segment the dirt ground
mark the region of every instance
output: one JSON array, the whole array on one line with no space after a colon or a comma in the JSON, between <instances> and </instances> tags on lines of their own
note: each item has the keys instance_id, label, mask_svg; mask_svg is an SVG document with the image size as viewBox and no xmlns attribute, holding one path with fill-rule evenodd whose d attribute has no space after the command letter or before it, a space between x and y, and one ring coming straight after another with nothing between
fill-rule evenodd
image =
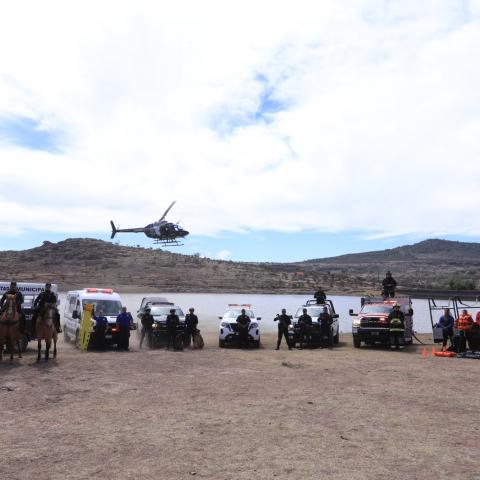
<instances>
[{"instance_id":1,"label":"dirt ground","mask_svg":"<svg viewBox=\"0 0 480 480\"><path fill-rule=\"evenodd\" d=\"M189 478L238 479L480 479L480 438L478 427L480 404L478 385L480 361L423 357L419 345L397 352L371 348L353 349L350 336L344 335L338 348L330 350L274 351L274 335L265 335L261 350L218 349L215 333L205 334L206 348L202 351L139 350L136 335L132 337L132 352L80 352L71 345L60 342L58 359L37 364L33 343L23 359L10 363L5 358L0 366L0 479L185 479Z\"/></svg>"}]
</instances>

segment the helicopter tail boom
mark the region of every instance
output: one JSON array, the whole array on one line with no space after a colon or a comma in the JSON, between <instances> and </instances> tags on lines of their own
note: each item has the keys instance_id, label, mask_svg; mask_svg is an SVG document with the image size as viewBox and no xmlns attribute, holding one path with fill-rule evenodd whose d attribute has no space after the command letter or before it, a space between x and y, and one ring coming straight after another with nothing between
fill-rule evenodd
<instances>
[{"instance_id":1,"label":"helicopter tail boom","mask_svg":"<svg viewBox=\"0 0 480 480\"><path fill-rule=\"evenodd\" d=\"M110 221L112 229L111 238L112 239L114 238L117 232L117 230L113 222L114 221Z\"/></svg>"}]
</instances>

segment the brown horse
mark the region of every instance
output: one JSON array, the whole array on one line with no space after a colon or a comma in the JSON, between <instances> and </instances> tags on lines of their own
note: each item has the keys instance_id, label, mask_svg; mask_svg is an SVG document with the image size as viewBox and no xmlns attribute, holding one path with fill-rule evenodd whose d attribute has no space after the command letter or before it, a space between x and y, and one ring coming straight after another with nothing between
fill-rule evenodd
<instances>
[{"instance_id":1,"label":"brown horse","mask_svg":"<svg viewBox=\"0 0 480 480\"><path fill-rule=\"evenodd\" d=\"M3 346L6 345L10 352L10 360L13 361L14 347L17 344L19 358L22 358L20 345L21 333L20 328L21 314L17 311L17 307L15 295L11 294L8 294L1 314L0 315L0 362L2 359Z\"/></svg>"},{"instance_id":2,"label":"brown horse","mask_svg":"<svg viewBox=\"0 0 480 480\"><path fill-rule=\"evenodd\" d=\"M57 345L57 332L55 326L55 318L58 313L56 305L51 303L46 303L43 308L43 310L37 319L36 327L36 331L38 342L38 349L37 362L39 362L41 358L41 343L42 339L45 340L46 347L45 350L45 360L49 361L49 355L52 339L54 344L53 357L56 358L57 352L56 343Z\"/></svg>"}]
</instances>

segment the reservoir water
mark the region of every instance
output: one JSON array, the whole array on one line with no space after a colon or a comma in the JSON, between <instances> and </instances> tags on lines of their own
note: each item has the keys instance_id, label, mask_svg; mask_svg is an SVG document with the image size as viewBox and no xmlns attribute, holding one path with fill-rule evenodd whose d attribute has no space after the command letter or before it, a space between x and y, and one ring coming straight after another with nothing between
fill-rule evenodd
<instances>
[{"instance_id":1,"label":"reservoir water","mask_svg":"<svg viewBox=\"0 0 480 480\"><path fill-rule=\"evenodd\" d=\"M257 294L210 294L175 293L151 294L121 294L123 302L136 319L136 313L143 297L160 295L177 304L187 313L189 307L194 307L200 322L199 327L207 331L216 331L219 323L218 316L223 314L228 303L251 304L256 316L262 317L261 324L263 332L276 332L276 324L273 320L276 314L280 312L282 308L286 308L288 313L293 315L302 304L311 297L304 295L279 295ZM353 309L356 313L360 307L360 297L352 296L329 296L333 303L337 312L340 316L340 332L345 333L351 332L351 318L349 314L349 309ZM427 299L414 299L413 303L414 315L414 330L420 333L432 333ZM63 312L65 294L59 294L62 303L60 308Z\"/></svg>"}]
</instances>

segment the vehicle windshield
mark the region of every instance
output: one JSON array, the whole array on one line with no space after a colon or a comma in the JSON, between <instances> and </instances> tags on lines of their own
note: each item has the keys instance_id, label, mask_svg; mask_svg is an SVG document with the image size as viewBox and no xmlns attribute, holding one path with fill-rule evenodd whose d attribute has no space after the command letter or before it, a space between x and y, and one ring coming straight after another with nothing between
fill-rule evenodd
<instances>
[{"instance_id":1,"label":"vehicle windshield","mask_svg":"<svg viewBox=\"0 0 480 480\"><path fill-rule=\"evenodd\" d=\"M388 314L390 313L392 308L390 306L376 305L364 305L361 310L360 314Z\"/></svg>"},{"instance_id":2,"label":"vehicle windshield","mask_svg":"<svg viewBox=\"0 0 480 480\"><path fill-rule=\"evenodd\" d=\"M165 316L170 314L170 310L175 307L169 306L158 306L150 305L151 312L150 312L152 316ZM175 312L177 316L184 316L183 312L180 308L176 307L175 308Z\"/></svg>"},{"instance_id":3,"label":"vehicle windshield","mask_svg":"<svg viewBox=\"0 0 480 480\"><path fill-rule=\"evenodd\" d=\"M230 310L226 312L224 316L226 318L236 318L241 315L241 310ZM254 318L254 314L253 311L249 310L245 310L246 315L250 317L250 318Z\"/></svg>"},{"instance_id":4,"label":"vehicle windshield","mask_svg":"<svg viewBox=\"0 0 480 480\"><path fill-rule=\"evenodd\" d=\"M84 309L86 304L93 304L95 313L98 315L100 310L103 310L103 314L106 316L116 316L120 314L122 306L120 301L112 300L103 300L90 299L86 300L82 300L82 305Z\"/></svg>"},{"instance_id":5,"label":"vehicle windshield","mask_svg":"<svg viewBox=\"0 0 480 480\"><path fill-rule=\"evenodd\" d=\"M307 308L307 314L313 317L318 317L322 312L323 314L323 307L303 307L298 309L295 315L295 317L300 317L303 313L303 308ZM327 308L327 313L331 313L328 310Z\"/></svg>"},{"instance_id":6,"label":"vehicle windshield","mask_svg":"<svg viewBox=\"0 0 480 480\"><path fill-rule=\"evenodd\" d=\"M36 295L30 295L26 294L28 295L24 295L24 304L33 304L36 297L34 296Z\"/></svg>"}]
</instances>

